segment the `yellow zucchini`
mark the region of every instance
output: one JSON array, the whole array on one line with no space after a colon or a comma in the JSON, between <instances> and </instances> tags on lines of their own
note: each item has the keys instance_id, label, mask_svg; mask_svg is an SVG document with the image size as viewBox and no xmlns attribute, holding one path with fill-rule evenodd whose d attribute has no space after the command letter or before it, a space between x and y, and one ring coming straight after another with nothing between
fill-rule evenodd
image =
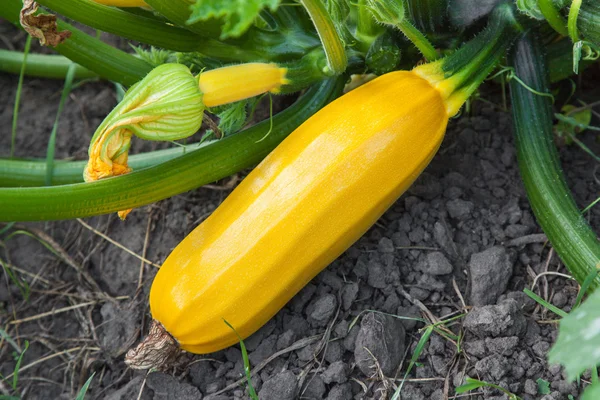
<instances>
[{"instance_id":1,"label":"yellow zucchini","mask_svg":"<svg viewBox=\"0 0 600 400\"><path fill-rule=\"evenodd\" d=\"M166 367L176 350L181 349L195 353L211 353L238 342L237 331L243 339L253 333L277 312L310 280L357 240L413 182L428 164L441 144L449 117L454 115L493 68L520 29L509 4L504 3L497 7L483 33L446 58L405 71L389 72L351 91L320 110L299 127L253 170L212 215L185 238L174 250L157 273L150 292L150 307L153 319L149 333L141 344L127 353L126 362L133 368Z\"/></svg>"},{"instance_id":2,"label":"yellow zucchini","mask_svg":"<svg viewBox=\"0 0 600 400\"><path fill-rule=\"evenodd\" d=\"M412 183L434 156L443 138L448 118L447 106L439 91L415 72L397 71L382 76L359 87L328 105L299 127L253 170L212 215L185 238L166 260L156 276L150 292L150 305L153 319L162 325L181 349L195 353L211 353L238 342L237 336L223 321L229 322L242 337L247 337L263 325L317 274L357 240ZM135 354L133 349L128 357L131 361Z\"/></svg>"}]
</instances>

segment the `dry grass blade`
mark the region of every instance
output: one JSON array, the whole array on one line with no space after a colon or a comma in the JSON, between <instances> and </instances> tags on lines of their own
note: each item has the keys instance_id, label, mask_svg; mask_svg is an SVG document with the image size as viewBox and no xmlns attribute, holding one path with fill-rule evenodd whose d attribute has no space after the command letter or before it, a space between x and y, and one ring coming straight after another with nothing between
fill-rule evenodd
<instances>
[{"instance_id":1,"label":"dry grass blade","mask_svg":"<svg viewBox=\"0 0 600 400\"><path fill-rule=\"evenodd\" d=\"M80 346L73 348L69 349L56 353L50 355L39 359L25 366L20 368L19 373L20 373L48 360L58 357L85 349L89 351L99 351L102 349L95 347L90 347L86 348L85 346ZM13 374L11 373L4 378L8 379L12 378Z\"/></svg>"},{"instance_id":2,"label":"dry grass blade","mask_svg":"<svg viewBox=\"0 0 600 400\"><path fill-rule=\"evenodd\" d=\"M145 263L153 266L160 269L160 265L156 264L149 260L148 260L129 249L123 245L117 242L101 232L97 230L82 220L78 218L77 221L87 229L99 236L131 255L137 258Z\"/></svg>"},{"instance_id":3,"label":"dry grass blade","mask_svg":"<svg viewBox=\"0 0 600 400\"><path fill-rule=\"evenodd\" d=\"M29 233L33 235L44 244L50 247L55 254L84 278L93 288L99 292L102 292L95 280L83 269L81 265L74 260L53 238L43 231L41 230L24 225L16 224L14 227L18 229Z\"/></svg>"}]
</instances>

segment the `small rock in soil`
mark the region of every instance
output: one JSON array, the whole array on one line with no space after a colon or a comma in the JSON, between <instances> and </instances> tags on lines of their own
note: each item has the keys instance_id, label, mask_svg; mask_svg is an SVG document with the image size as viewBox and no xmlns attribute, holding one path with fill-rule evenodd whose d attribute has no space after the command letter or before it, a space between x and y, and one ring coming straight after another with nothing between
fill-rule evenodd
<instances>
[{"instance_id":1,"label":"small rock in soil","mask_svg":"<svg viewBox=\"0 0 600 400\"><path fill-rule=\"evenodd\" d=\"M485 377L491 377L493 381L497 381L501 379L509 373L511 369L511 365L507 358L496 354L484 358L479 361L475 364L475 368L478 373Z\"/></svg>"},{"instance_id":2,"label":"small rock in soil","mask_svg":"<svg viewBox=\"0 0 600 400\"><path fill-rule=\"evenodd\" d=\"M360 370L368 377L375 376L377 372L376 365L378 365L386 376L392 375L400 362L404 352L405 344L405 331L401 322L395 318L377 313L368 313L362 319L360 329L357 336L354 350L355 360Z\"/></svg>"},{"instance_id":3,"label":"small rock in soil","mask_svg":"<svg viewBox=\"0 0 600 400\"><path fill-rule=\"evenodd\" d=\"M472 340L464 342L464 348L467 353L472 356L479 358L485 357L488 353L485 345L485 341L482 339L480 340Z\"/></svg>"},{"instance_id":4,"label":"small rock in soil","mask_svg":"<svg viewBox=\"0 0 600 400\"><path fill-rule=\"evenodd\" d=\"M206 390L208 383L214 380L215 374L215 370L208 361L193 363L189 370L190 376L192 380L192 384L200 389L201 392L205 393L208 391Z\"/></svg>"},{"instance_id":5,"label":"small rock in soil","mask_svg":"<svg viewBox=\"0 0 600 400\"><path fill-rule=\"evenodd\" d=\"M479 306L495 304L498 298L506 289L513 270L513 266L509 256L504 247L497 246L472 255L469 264L469 275L471 286L469 296L471 304L475 306Z\"/></svg>"},{"instance_id":6,"label":"small rock in soil","mask_svg":"<svg viewBox=\"0 0 600 400\"><path fill-rule=\"evenodd\" d=\"M465 318L465 328L480 337L514 336L523 337L527 329L527 322L519 307L515 301L511 299L507 299L498 305L478 307L474 307Z\"/></svg>"},{"instance_id":7,"label":"small rock in soil","mask_svg":"<svg viewBox=\"0 0 600 400\"><path fill-rule=\"evenodd\" d=\"M258 394L259 398L262 400L291 400L295 399L298 381L294 373L290 371L284 371L274 376L270 379L264 382L261 389Z\"/></svg>"},{"instance_id":8,"label":"small rock in soil","mask_svg":"<svg viewBox=\"0 0 600 400\"><path fill-rule=\"evenodd\" d=\"M377 261L371 260L368 265L368 283L371 287L381 289L387 287L386 278L386 274L383 265Z\"/></svg>"},{"instance_id":9,"label":"small rock in soil","mask_svg":"<svg viewBox=\"0 0 600 400\"><path fill-rule=\"evenodd\" d=\"M309 378L304 391L301 395L301 399L314 400L321 400L326 392L326 388L322 378L318 375L314 375Z\"/></svg>"},{"instance_id":10,"label":"small rock in soil","mask_svg":"<svg viewBox=\"0 0 600 400\"><path fill-rule=\"evenodd\" d=\"M391 239L386 237L382 237L384 238L381 238L378 244L378 250L382 253L394 253L395 249L394 245Z\"/></svg>"},{"instance_id":11,"label":"small rock in soil","mask_svg":"<svg viewBox=\"0 0 600 400\"><path fill-rule=\"evenodd\" d=\"M470 215L474 208L474 203L460 199L454 199L456 200L451 200L446 203L446 207L450 216L455 219L460 220L466 220Z\"/></svg>"},{"instance_id":12,"label":"small rock in soil","mask_svg":"<svg viewBox=\"0 0 600 400\"><path fill-rule=\"evenodd\" d=\"M430 252L432 253L427 254L426 259L428 268L423 272L425 272L431 275L444 275L449 274L453 272L453 268L451 264L442 252Z\"/></svg>"},{"instance_id":13,"label":"small rock in soil","mask_svg":"<svg viewBox=\"0 0 600 400\"><path fill-rule=\"evenodd\" d=\"M296 335L293 330L289 329L288 329L278 337L276 345L276 347L278 351L287 348L293 344L296 339Z\"/></svg>"},{"instance_id":14,"label":"small rock in soil","mask_svg":"<svg viewBox=\"0 0 600 400\"><path fill-rule=\"evenodd\" d=\"M264 360L276 352L277 335L271 335L261 342L257 348L253 352L249 354L249 360L252 365L257 365Z\"/></svg>"},{"instance_id":15,"label":"small rock in soil","mask_svg":"<svg viewBox=\"0 0 600 400\"><path fill-rule=\"evenodd\" d=\"M154 391L154 395L153 400L197 400L202 398L202 395L197 388L189 384L181 382L169 375L160 372L156 372L149 375L146 383L148 387Z\"/></svg>"},{"instance_id":16,"label":"small rock in soil","mask_svg":"<svg viewBox=\"0 0 600 400\"><path fill-rule=\"evenodd\" d=\"M308 308L309 312L309 319L313 326L324 326L328 323L335 312L337 305L337 300L335 295L331 294L325 294L317 299L314 303L310 304Z\"/></svg>"},{"instance_id":17,"label":"small rock in soil","mask_svg":"<svg viewBox=\"0 0 600 400\"><path fill-rule=\"evenodd\" d=\"M137 398L143 381L143 377L139 376L133 379L120 389L105 397L105 400L128 400Z\"/></svg>"},{"instance_id":18,"label":"small rock in soil","mask_svg":"<svg viewBox=\"0 0 600 400\"><path fill-rule=\"evenodd\" d=\"M510 337L488 338L485 339L485 343L487 348L490 353L499 354L505 356L510 356L515 350L519 343L519 338L515 336Z\"/></svg>"},{"instance_id":19,"label":"small rock in soil","mask_svg":"<svg viewBox=\"0 0 600 400\"><path fill-rule=\"evenodd\" d=\"M110 302L106 302L101 308L100 312L103 319L103 323L98 329L101 344L103 349L112 357L116 358L124 354L134 343L137 338L138 330L138 323L137 323L139 311L135 308L131 309L123 309Z\"/></svg>"},{"instance_id":20,"label":"small rock in soil","mask_svg":"<svg viewBox=\"0 0 600 400\"><path fill-rule=\"evenodd\" d=\"M534 394L535 396L538 392L538 385L531 379L527 379L525 382L524 389L525 393L526 393L533 396Z\"/></svg>"},{"instance_id":21,"label":"small rock in soil","mask_svg":"<svg viewBox=\"0 0 600 400\"><path fill-rule=\"evenodd\" d=\"M352 282L352 283L344 285L341 290L341 294L342 306L343 310L345 311L349 310L354 302L357 298L359 290L359 287L357 283Z\"/></svg>"},{"instance_id":22,"label":"small rock in soil","mask_svg":"<svg viewBox=\"0 0 600 400\"><path fill-rule=\"evenodd\" d=\"M338 361L331 364L322 374L323 382L327 384L334 383L332 382L339 383L345 383L348 379L348 369L346 364L342 361Z\"/></svg>"},{"instance_id":23,"label":"small rock in soil","mask_svg":"<svg viewBox=\"0 0 600 400\"><path fill-rule=\"evenodd\" d=\"M352 398L352 392L350 383L345 383L343 384L334 386L330 391L326 399L329 400L347 400Z\"/></svg>"},{"instance_id":24,"label":"small rock in soil","mask_svg":"<svg viewBox=\"0 0 600 400\"><path fill-rule=\"evenodd\" d=\"M263 340L265 338L269 336L274 330L276 326L275 320L271 319L256 332L244 341L247 350L252 351L256 349ZM300 318L304 323L306 322ZM311 286L314 287L314 285Z\"/></svg>"}]
</instances>

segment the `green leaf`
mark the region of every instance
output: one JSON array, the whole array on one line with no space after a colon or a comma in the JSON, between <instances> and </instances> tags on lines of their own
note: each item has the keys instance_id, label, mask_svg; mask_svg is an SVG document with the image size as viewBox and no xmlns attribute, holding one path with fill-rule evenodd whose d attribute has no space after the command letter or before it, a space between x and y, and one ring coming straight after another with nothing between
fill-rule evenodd
<instances>
[{"instance_id":1,"label":"green leaf","mask_svg":"<svg viewBox=\"0 0 600 400\"><path fill-rule=\"evenodd\" d=\"M587 387L583 394L581 398L581 400L596 400L600 398L600 384L596 383L591 385Z\"/></svg>"},{"instance_id":2,"label":"green leaf","mask_svg":"<svg viewBox=\"0 0 600 400\"><path fill-rule=\"evenodd\" d=\"M536 382L537 382L538 388L538 393L543 395L548 394L551 392L550 389L550 383L547 381L541 378L538 378Z\"/></svg>"},{"instance_id":3,"label":"green leaf","mask_svg":"<svg viewBox=\"0 0 600 400\"><path fill-rule=\"evenodd\" d=\"M247 118L246 105L247 107L247 101L241 101L232 103L222 107L215 113L220 119L218 126L220 131L226 136L233 133L237 132L242 129L246 122Z\"/></svg>"},{"instance_id":4,"label":"green leaf","mask_svg":"<svg viewBox=\"0 0 600 400\"><path fill-rule=\"evenodd\" d=\"M88 379L82 387L78 394L76 398L76 400L84 400L85 398L85 396L94 377L95 375L95 371Z\"/></svg>"},{"instance_id":5,"label":"green leaf","mask_svg":"<svg viewBox=\"0 0 600 400\"><path fill-rule=\"evenodd\" d=\"M481 381L471 378L467 377L466 379L466 383L456 388L455 391L458 394L460 394L468 392L477 389L481 387L489 386L490 385L486 382Z\"/></svg>"},{"instance_id":6,"label":"green leaf","mask_svg":"<svg viewBox=\"0 0 600 400\"><path fill-rule=\"evenodd\" d=\"M549 353L549 363L562 363L570 379L574 379L587 369L597 365L600 361L600 347L598 347L598 341L600 338L600 291L596 291L579 307L561 320L559 328L559 335L555 344Z\"/></svg>"},{"instance_id":7,"label":"green leaf","mask_svg":"<svg viewBox=\"0 0 600 400\"><path fill-rule=\"evenodd\" d=\"M263 9L268 8L272 11L275 11L279 5L281 0L195 0L195 2L191 7L192 12L187 22L189 25L199 21L205 21L214 18L222 18L224 21L220 37L224 39L231 37L240 37L252 25L255 19Z\"/></svg>"}]
</instances>

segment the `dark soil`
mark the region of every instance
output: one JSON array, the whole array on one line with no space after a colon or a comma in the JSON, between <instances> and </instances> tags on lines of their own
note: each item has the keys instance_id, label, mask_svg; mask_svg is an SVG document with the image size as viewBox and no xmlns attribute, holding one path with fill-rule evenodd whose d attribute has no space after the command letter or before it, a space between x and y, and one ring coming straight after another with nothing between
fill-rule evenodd
<instances>
[{"instance_id":1,"label":"dark soil","mask_svg":"<svg viewBox=\"0 0 600 400\"><path fill-rule=\"evenodd\" d=\"M556 316L527 299L522 289L530 288L555 305L569 312L579 289L575 282L545 271L567 273L545 239L530 210L518 172L509 114L486 102L475 101L471 113L451 122L440 152L417 183L356 244L305 287L278 315L245 342L255 374L253 382L261 400L387 398L400 385L426 324L396 317L416 317L435 322L453 320L437 326L460 338L432 333L402 389L402 399L454 399L454 390L467 376L492 382L525 399L575 399L587 382L569 383L560 367L547 365L546 355L557 334ZM0 327L22 346L29 342L19 373L18 390L24 399L72 399L91 374L95 373L87 399L213 399L248 398L239 345L210 355L183 355L178 366L164 372L148 373L128 370L123 361L124 352L145 333L149 321L147 294L156 269L104 239L77 221L23 224L21 228L52 239L55 255L34 239L21 233L1 243L0 257L15 266L32 291L26 302L18 288L5 276L0 280ZM150 261L160 264L177 243L216 208L230 191L225 181L133 211L125 223L112 215L86 219L85 223ZM74 89L62 116L57 140L57 157L83 158L94 129L115 103L114 88L107 82L91 82ZM16 147L18 156L44 157L63 82L25 79ZM560 148L563 165L579 206L587 206L600 192L596 162L574 145ZM16 77L0 74L0 156L8 156ZM12 347L4 341L0 350L0 374L8 376L15 366ZM507 399L497 390L485 389L472 392L470 399ZM598 154L600 147L592 131L580 136ZM600 226L600 207L586 213L593 227ZM496 87L484 87L482 98L497 101ZM544 395L538 390L538 380L548 381L550 394ZM154 145L134 140L136 150L150 150ZM0 384L0 394L8 394L12 380ZM86 272L93 282L87 281L77 268ZM27 317L34 320L14 323Z\"/></svg>"}]
</instances>

